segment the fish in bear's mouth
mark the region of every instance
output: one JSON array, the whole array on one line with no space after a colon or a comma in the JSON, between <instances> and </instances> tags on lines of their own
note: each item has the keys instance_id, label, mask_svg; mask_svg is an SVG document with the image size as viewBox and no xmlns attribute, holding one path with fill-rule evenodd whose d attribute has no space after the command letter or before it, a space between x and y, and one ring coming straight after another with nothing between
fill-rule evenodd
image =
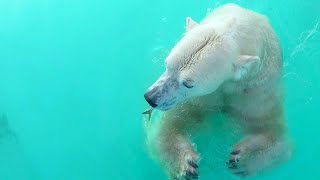
<instances>
[{"instance_id":1,"label":"fish in bear's mouth","mask_svg":"<svg viewBox=\"0 0 320 180\"><path fill-rule=\"evenodd\" d=\"M151 118L152 113L154 109L152 106L151 108L143 112L142 114L147 114L148 116L148 120L152 119Z\"/></svg>"}]
</instances>

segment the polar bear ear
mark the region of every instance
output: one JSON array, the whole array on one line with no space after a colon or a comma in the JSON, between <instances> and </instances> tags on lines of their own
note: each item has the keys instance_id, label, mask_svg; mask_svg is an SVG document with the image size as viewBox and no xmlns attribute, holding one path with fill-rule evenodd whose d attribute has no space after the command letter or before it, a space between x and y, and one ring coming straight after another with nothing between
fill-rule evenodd
<instances>
[{"instance_id":1,"label":"polar bear ear","mask_svg":"<svg viewBox=\"0 0 320 180\"><path fill-rule=\"evenodd\" d=\"M187 32L191 30L193 28L198 25L198 23L194 21L191 17L187 17L186 20L186 30Z\"/></svg>"},{"instance_id":2,"label":"polar bear ear","mask_svg":"<svg viewBox=\"0 0 320 180\"><path fill-rule=\"evenodd\" d=\"M258 56L241 55L238 59L233 65L234 71L234 79L237 80L238 80L247 75L248 73L258 69L260 65L260 59Z\"/></svg>"}]
</instances>

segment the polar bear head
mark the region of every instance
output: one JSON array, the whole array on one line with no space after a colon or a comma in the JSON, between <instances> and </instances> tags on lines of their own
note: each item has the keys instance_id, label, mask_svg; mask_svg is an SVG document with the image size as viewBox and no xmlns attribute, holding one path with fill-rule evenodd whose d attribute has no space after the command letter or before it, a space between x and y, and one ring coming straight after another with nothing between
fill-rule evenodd
<instances>
[{"instance_id":1,"label":"polar bear head","mask_svg":"<svg viewBox=\"0 0 320 180\"><path fill-rule=\"evenodd\" d=\"M209 24L198 24L190 18L186 18L186 33L184 36L171 51L165 62L166 66L166 70L152 86L147 91L144 96L146 100L151 106L161 110L168 110L175 106L177 103L182 102L192 97L200 96L212 93L220 87L225 81L232 80L238 80L248 73L250 68L260 60L257 56L239 56L238 48L228 33L222 34L217 32L216 30L221 31L220 27Z\"/></svg>"}]
</instances>

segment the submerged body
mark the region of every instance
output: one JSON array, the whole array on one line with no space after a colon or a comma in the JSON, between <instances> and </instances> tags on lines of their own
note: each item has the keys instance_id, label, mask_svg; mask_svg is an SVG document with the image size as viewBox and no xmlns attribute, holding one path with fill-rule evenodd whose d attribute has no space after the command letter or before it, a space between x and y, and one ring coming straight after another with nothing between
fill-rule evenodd
<instances>
[{"instance_id":1,"label":"submerged body","mask_svg":"<svg viewBox=\"0 0 320 180\"><path fill-rule=\"evenodd\" d=\"M206 115L223 112L227 116L236 120L242 127L246 136L235 145L228 161L227 165L234 174L242 176L252 174L272 164L275 157L280 156L281 151L268 153L274 147L282 144L286 129L283 107L282 85L281 81L282 71L282 56L279 42L266 17L233 4L226 4L210 14L199 24L187 17L187 31L185 35L173 49L166 60L166 72L148 90L145 97L149 104L155 108L163 111L159 124L151 128L156 129L156 134L148 137L148 143L159 161L165 168L170 178L181 179L198 179L198 164L199 156L189 139L190 134L197 132ZM263 163L258 163L263 157Z\"/></svg>"}]
</instances>

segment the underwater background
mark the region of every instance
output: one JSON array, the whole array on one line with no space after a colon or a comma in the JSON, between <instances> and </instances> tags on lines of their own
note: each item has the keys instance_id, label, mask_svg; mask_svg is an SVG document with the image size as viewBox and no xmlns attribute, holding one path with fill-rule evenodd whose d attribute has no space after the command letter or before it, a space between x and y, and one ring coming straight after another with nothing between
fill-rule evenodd
<instances>
[{"instance_id":1,"label":"underwater background","mask_svg":"<svg viewBox=\"0 0 320 180\"><path fill-rule=\"evenodd\" d=\"M281 41L284 57L284 78L286 96L285 105L288 127L294 143L294 154L289 162L249 179L320 179L320 166L318 162L320 158L320 70L320 0L236 0L232 1L220 0L160 0L156 1L142 0L129 1L73 0L0 0L0 180L162 180L167 178L161 168L150 159L144 144L144 117L140 114L148 107L143 97L144 92L154 82L164 69L163 61L170 50L181 37L185 30L185 17L190 16L198 22L214 8L230 1L267 15ZM211 147L207 149L201 162L200 179L217 179L221 180L238 179L228 172L224 162L231 144L223 145L225 136L213 138Z\"/></svg>"}]
</instances>

